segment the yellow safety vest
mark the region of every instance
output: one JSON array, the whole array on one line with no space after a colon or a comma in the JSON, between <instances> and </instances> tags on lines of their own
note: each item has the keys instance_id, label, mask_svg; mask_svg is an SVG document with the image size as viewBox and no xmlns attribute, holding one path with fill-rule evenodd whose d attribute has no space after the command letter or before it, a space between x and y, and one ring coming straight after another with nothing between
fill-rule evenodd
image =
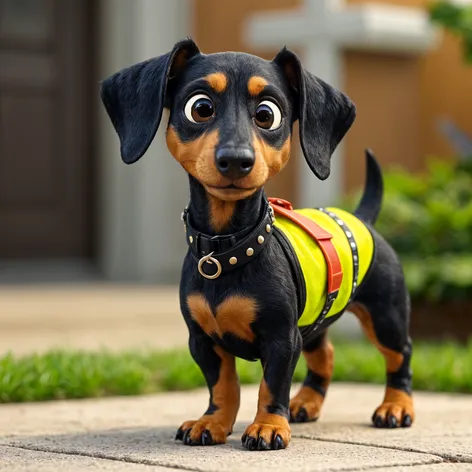
<instances>
[{"instance_id":1,"label":"yellow safety vest","mask_svg":"<svg viewBox=\"0 0 472 472\"><path fill-rule=\"evenodd\" d=\"M363 222L353 215L343 210L336 208L325 208L326 212L334 213L335 218L320 210L314 209L300 209L295 211L314 221L324 229L333 235L332 241L338 253L343 273L342 283L337 297L325 318L338 314L343 311L349 302L353 288L354 266L353 254L348 236L354 240L357 247L358 259L358 274L357 287L361 284L371 264L374 253L374 244L372 235ZM306 289L306 299L303 311L298 321L298 327L311 325L318 319L325 305L327 294L327 265L323 254L317 242L302 228L287 218L278 214L274 225L282 231L291 244L295 253L305 281Z\"/></svg>"}]
</instances>

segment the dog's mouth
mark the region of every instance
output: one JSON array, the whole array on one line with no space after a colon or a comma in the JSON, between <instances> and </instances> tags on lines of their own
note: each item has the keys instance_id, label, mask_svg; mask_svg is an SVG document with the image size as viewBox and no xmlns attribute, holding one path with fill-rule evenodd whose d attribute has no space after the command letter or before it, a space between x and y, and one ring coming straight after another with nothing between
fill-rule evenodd
<instances>
[{"instance_id":1,"label":"dog's mouth","mask_svg":"<svg viewBox=\"0 0 472 472\"><path fill-rule=\"evenodd\" d=\"M253 190L250 188L246 188L240 187L234 184L229 184L231 185L223 186L208 186L211 188L217 190L233 190L244 191Z\"/></svg>"},{"instance_id":2,"label":"dog's mouth","mask_svg":"<svg viewBox=\"0 0 472 472\"><path fill-rule=\"evenodd\" d=\"M225 186L216 186L206 185L207 192L216 197L225 200L238 200L249 196L257 190L257 188L247 188L238 186L233 183Z\"/></svg>"}]
</instances>

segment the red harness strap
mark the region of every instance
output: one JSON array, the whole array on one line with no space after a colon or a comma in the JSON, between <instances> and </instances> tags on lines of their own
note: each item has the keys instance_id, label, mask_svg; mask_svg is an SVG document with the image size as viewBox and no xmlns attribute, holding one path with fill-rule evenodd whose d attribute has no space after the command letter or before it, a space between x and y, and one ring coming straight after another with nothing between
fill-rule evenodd
<instances>
[{"instance_id":1,"label":"red harness strap","mask_svg":"<svg viewBox=\"0 0 472 472\"><path fill-rule=\"evenodd\" d=\"M327 284L328 294L339 291L342 283L343 273L341 263L336 249L331 240L333 236L313 221L297 212L293 211L292 205L288 201L276 198L268 198L269 202L275 212L291 220L304 229L318 244L324 255L327 265Z\"/></svg>"}]
</instances>

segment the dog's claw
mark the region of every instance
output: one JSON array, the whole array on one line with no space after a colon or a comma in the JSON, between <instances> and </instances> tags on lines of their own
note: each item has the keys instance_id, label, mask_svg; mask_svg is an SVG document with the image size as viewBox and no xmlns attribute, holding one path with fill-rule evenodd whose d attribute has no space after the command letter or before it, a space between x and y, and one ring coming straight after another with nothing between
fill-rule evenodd
<instances>
[{"instance_id":1,"label":"dog's claw","mask_svg":"<svg viewBox=\"0 0 472 472\"><path fill-rule=\"evenodd\" d=\"M308 415L306 409L302 407L299 411L296 420L298 422L307 422L308 420Z\"/></svg>"},{"instance_id":2,"label":"dog's claw","mask_svg":"<svg viewBox=\"0 0 472 472\"><path fill-rule=\"evenodd\" d=\"M274 439L273 442L273 449L284 449L285 447L284 441L283 440L281 436L277 434Z\"/></svg>"},{"instance_id":3,"label":"dog's claw","mask_svg":"<svg viewBox=\"0 0 472 472\"><path fill-rule=\"evenodd\" d=\"M395 428L399 426L404 427L410 427L412 423L411 415L407 414L403 417L400 423L398 421L396 417L392 415L387 416L389 417L383 418L382 416L374 414L372 418L372 423L373 421L375 427L380 428Z\"/></svg>"},{"instance_id":4,"label":"dog's claw","mask_svg":"<svg viewBox=\"0 0 472 472\"><path fill-rule=\"evenodd\" d=\"M395 428L397 425L397 420L394 415L390 415L387 420L387 423L388 427L393 428Z\"/></svg>"},{"instance_id":5,"label":"dog's claw","mask_svg":"<svg viewBox=\"0 0 472 472\"><path fill-rule=\"evenodd\" d=\"M256 438L250 437L249 436L247 443L247 448L252 451L253 451L258 449L258 442Z\"/></svg>"},{"instance_id":6,"label":"dog's claw","mask_svg":"<svg viewBox=\"0 0 472 472\"><path fill-rule=\"evenodd\" d=\"M201 439L201 444L204 445L210 445L214 442L213 441L211 434L209 430L205 430L202 434Z\"/></svg>"},{"instance_id":7,"label":"dog's claw","mask_svg":"<svg viewBox=\"0 0 472 472\"><path fill-rule=\"evenodd\" d=\"M192 441L190 437L190 435L191 429L187 429L184 434L183 437L183 443L186 445L191 445Z\"/></svg>"},{"instance_id":8,"label":"dog's claw","mask_svg":"<svg viewBox=\"0 0 472 472\"><path fill-rule=\"evenodd\" d=\"M243 446L248 449L250 449L250 443L252 438L248 435L244 435L242 439Z\"/></svg>"},{"instance_id":9,"label":"dog's claw","mask_svg":"<svg viewBox=\"0 0 472 472\"><path fill-rule=\"evenodd\" d=\"M407 414L406 414L403 419L402 422L402 426L405 427L410 427L412 423L411 416Z\"/></svg>"},{"instance_id":10,"label":"dog's claw","mask_svg":"<svg viewBox=\"0 0 472 472\"><path fill-rule=\"evenodd\" d=\"M380 416L375 416L374 421L374 425L378 428L384 427L384 419Z\"/></svg>"},{"instance_id":11,"label":"dog's claw","mask_svg":"<svg viewBox=\"0 0 472 472\"><path fill-rule=\"evenodd\" d=\"M269 450L270 448L266 441L261 437L260 437L257 443L257 449L260 450Z\"/></svg>"},{"instance_id":12,"label":"dog's claw","mask_svg":"<svg viewBox=\"0 0 472 472\"><path fill-rule=\"evenodd\" d=\"M183 439L183 435L184 433L182 429L183 428L179 428L176 433L175 440L181 440Z\"/></svg>"},{"instance_id":13,"label":"dog's claw","mask_svg":"<svg viewBox=\"0 0 472 472\"><path fill-rule=\"evenodd\" d=\"M312 417L310 417L308 412L305 407L301 407L298 411L295 416L291 412L290 415L290 422L295 423L315 422L318 420L318 416Z\"/></svg>"}]
</instances>

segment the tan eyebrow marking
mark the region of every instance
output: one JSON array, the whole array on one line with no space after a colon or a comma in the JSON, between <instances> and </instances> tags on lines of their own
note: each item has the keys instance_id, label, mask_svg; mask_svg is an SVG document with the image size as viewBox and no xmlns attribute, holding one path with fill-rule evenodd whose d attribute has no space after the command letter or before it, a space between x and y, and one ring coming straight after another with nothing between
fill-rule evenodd
<instances>
[{"instance_id":1,"label":"tan eyebrow marking","mask_svg":"<svg viewBox=\"0 0 472 472\"><path fill-rule=\"evenodd\" d=\"M212 88L218 93L222 93L227 87L228 80L225 74L220 72L216 72L218 73L213 73L206 76L204 79L210 86Z\"/></svg>"},{"instance_id":2,"label":"tan eyebrow marking","mask_svg":"<svg viewBox=\"0 0 472 472\"><path fill-rule=\"evenodd\" d=\"M252 96L256 96L260 94L264 88L268 85L268 81L262 77L258 76L252 76L249 80L247 85L249 93Z\"/></svg>"}]
</instances>

